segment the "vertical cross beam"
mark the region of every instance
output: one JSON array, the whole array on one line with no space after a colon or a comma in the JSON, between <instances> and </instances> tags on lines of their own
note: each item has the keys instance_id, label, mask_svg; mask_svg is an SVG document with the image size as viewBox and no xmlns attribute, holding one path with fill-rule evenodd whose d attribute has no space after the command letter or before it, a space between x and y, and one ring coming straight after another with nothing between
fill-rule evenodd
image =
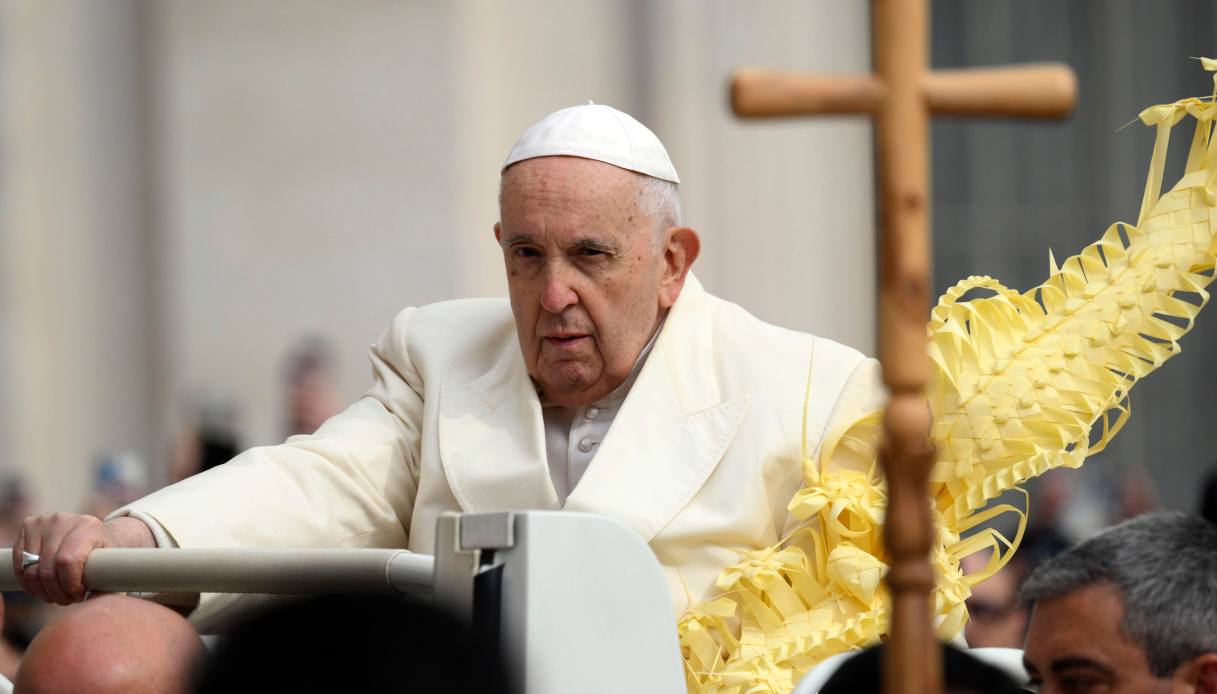
<instances>
[{"instance_id":1,"label":"vertical cross beam","mask_svg":"<svg viewBox=\"0 0 1217 694\"><path fill-rule=\"evenodd\" d=\"M886 581L890 597L890 626L884 661L884 690L887 694L941 692L941 658L934 631L929 596L935 581L928 555L936 532L931 519L928 480L935 456L930 440L931 414L924 392L931 374L926 328L930 307L929 156L929 119L931 114L1055 118L1069 114L1076 97L1076 81L1067 66L1042 65L933 72L928 69L928 8L925 0L873 0L872 12L875 76L814 76L755 70L737 72L732 84L732 103L736 114L745 117L774 117L828 113L864 113L874 115L880 215L879 355L891 397L884 417L885 441L879 454L887 483L888 503L884 534L890 560Z\"/></svg>"},{"instance_id":2,"label":"vertical cross beam","mask_svg":"<svg viewBox=\"0 0 1217 694\"><path fill-rule=\"evenodd\" d=\"M941 692L941 660L933 628L929 595L935 579L928 557L934 530L928 507L928 478L934 455L929 440L931 414L923 392L930 376L925 324L929 311L928 141L930 116L920 85L928 64L927 4L920 0L874 0L872 12L875 72L885 88L883 104L876 116L875 142L877 147L880 212L879 356L890 398L884 421L886 438L879 455L888 484L888 507L883 536L891 559L886 579L890 598L890 633L884 656L884 692Z\"/></svg>"}]
</instances>

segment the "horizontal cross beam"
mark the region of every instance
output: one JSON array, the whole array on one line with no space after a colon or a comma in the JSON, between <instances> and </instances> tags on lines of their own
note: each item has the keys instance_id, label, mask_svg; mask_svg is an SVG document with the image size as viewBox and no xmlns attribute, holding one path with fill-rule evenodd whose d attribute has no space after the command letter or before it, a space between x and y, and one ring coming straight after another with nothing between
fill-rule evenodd
<instances>
[{"instance_id":1,"label":"horizontal cross beam","mask_svg":"<svg viewBox=\"0 0 1217 694\"><path fill-rule=\"evenodd\" d=\"M942 116L976 116L1054 119L1069 115L1076 101L1077 85L1072 69L1062 64L1043 63L1017 66L938 70L924 74L921 89L931 114ZM736 115L747 118L767 118L811 115L852 114L875 114L886 96L884 84L878 77L870 75L822 75L764 69L743 69L734 74L731 86L731 104Z\"/></svg>"}]
</instances>

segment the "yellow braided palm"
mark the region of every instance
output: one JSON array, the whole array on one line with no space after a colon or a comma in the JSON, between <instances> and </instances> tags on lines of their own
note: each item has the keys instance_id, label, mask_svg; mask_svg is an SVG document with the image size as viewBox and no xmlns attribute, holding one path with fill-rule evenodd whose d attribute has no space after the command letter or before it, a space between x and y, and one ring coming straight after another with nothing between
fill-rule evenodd
<instances>
[{"instance_id":1,"label":"yellow braided palm","mask_svg":"<svg viewBox=\"0 0 1217 694\"><path fill-rule=\"evenodd\" d=\"M1145 110L1141 120L1157 128L1157 139L1138 225L1115 224L1096 242L1058 267L1052 259L1049 280L1021 294L987 277L969 277L947 292L933 311L928 330L935 375L927 393L934 415L932 435L938 455L930 486L939 536L931 558L939 577L932 597L941 637L958 635L967 618L964 602L972 586L1003 565L1018 542L986 529L961 541L959 536L1002 512L1022 513L1007 506L985 508L994 497L1051 468L1079 465L1114 436L1128 416L1127 397L1132 385L1180 351L1179 342L1208 298L1217 252L1217 138L1210 138L1217 109L1212 100L1190 99ZM804 523L780 545L747 554L719 575L720 596L690 609L678 624L690 691L707 694L754 694L788 692L807 669L825 657L874 642L887 631L886 595L882 580L887 558L881 539L886 494L874 461L880 433L877 412L824 439L817 461L804 456L805 485L790 502L790 511ZM1188 114L1197 122L1183 179L1158 198L1170 129ZM958 566L962 556L990 550L988 569L965 577Z\"/></svg>"}]
</instances>

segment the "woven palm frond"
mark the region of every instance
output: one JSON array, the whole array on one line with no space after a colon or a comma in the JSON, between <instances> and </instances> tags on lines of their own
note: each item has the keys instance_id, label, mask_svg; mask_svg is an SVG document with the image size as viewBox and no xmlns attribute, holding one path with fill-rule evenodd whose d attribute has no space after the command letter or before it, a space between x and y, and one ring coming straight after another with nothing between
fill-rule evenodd
<instances>
[{"instance_id":1,"label":"woven palm frond","mask_svg":"<svg viewBox=\"0 0 1217 694\"><path fill-rule=\"evenodd\" d=\"M1212 137L1217 105L1211 100L1189 99L1144 110L1140 118L1158 132L1138 224L1115 223L1094 243L1058 266L1050 256L1050 276L1045 283L1021 294L988 277L966 278L942 296L929 322L930 354L937 371L927 393L934 416L932 438L939 453L930 484L938 539L930 557L939 577L932 598L941 637L958 635L967 619L964 603L973 584L997 571L1020 541L988 529L959 538L1002 512L1023 513L1008 506L985 507L997 496L1050 469L1061 466L1077 467L1108 443L1129 416L1128 393L1135 383L1181 351L1179 343L1208 299L1217 253L1217 138ZM690 692L705 694L760 694L789 692L802 674L825 657L876 642L888 627L887 596L882 580L888 562L881 535L887 495L874 461L881 433L877 412L825 438L817 460L804 460L805 485L790 502L790 511L804 523L780 545L750 553L719 575L720 596L690 609L678 624ZM1159 196L1170 130L1188 115L1197 125L1182 178L1167 194ZM990 550L990 565L978 574L964 576L958 564L964 556Z\"/></svg>"}]
</instances>

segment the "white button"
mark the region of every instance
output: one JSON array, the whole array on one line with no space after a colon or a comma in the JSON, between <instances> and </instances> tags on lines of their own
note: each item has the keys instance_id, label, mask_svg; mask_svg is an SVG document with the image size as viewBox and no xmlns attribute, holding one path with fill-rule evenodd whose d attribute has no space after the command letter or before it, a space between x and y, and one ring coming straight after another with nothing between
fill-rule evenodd
<instances>
[{"instance_id":1,"label":"white button","mask_svg":"<svg viewBox=\"0 0 1217 694\"><path fill-rule=\"evenodd\" d=\"M596 419L601 411L596 407L592 406L587 409L585 415L587 419Z\"/></svg>"},{"instance_id":2,"label":"white button","mask_svg":"<svg viewBox=\"0 0 1217 694\"><path fill-rule=\"evenodd\" d=\"M578 447L580 451L585 452L590 451L594 444L594 443L591 439L585 438L579 442Z\"/></svg>"}]
</instances>

